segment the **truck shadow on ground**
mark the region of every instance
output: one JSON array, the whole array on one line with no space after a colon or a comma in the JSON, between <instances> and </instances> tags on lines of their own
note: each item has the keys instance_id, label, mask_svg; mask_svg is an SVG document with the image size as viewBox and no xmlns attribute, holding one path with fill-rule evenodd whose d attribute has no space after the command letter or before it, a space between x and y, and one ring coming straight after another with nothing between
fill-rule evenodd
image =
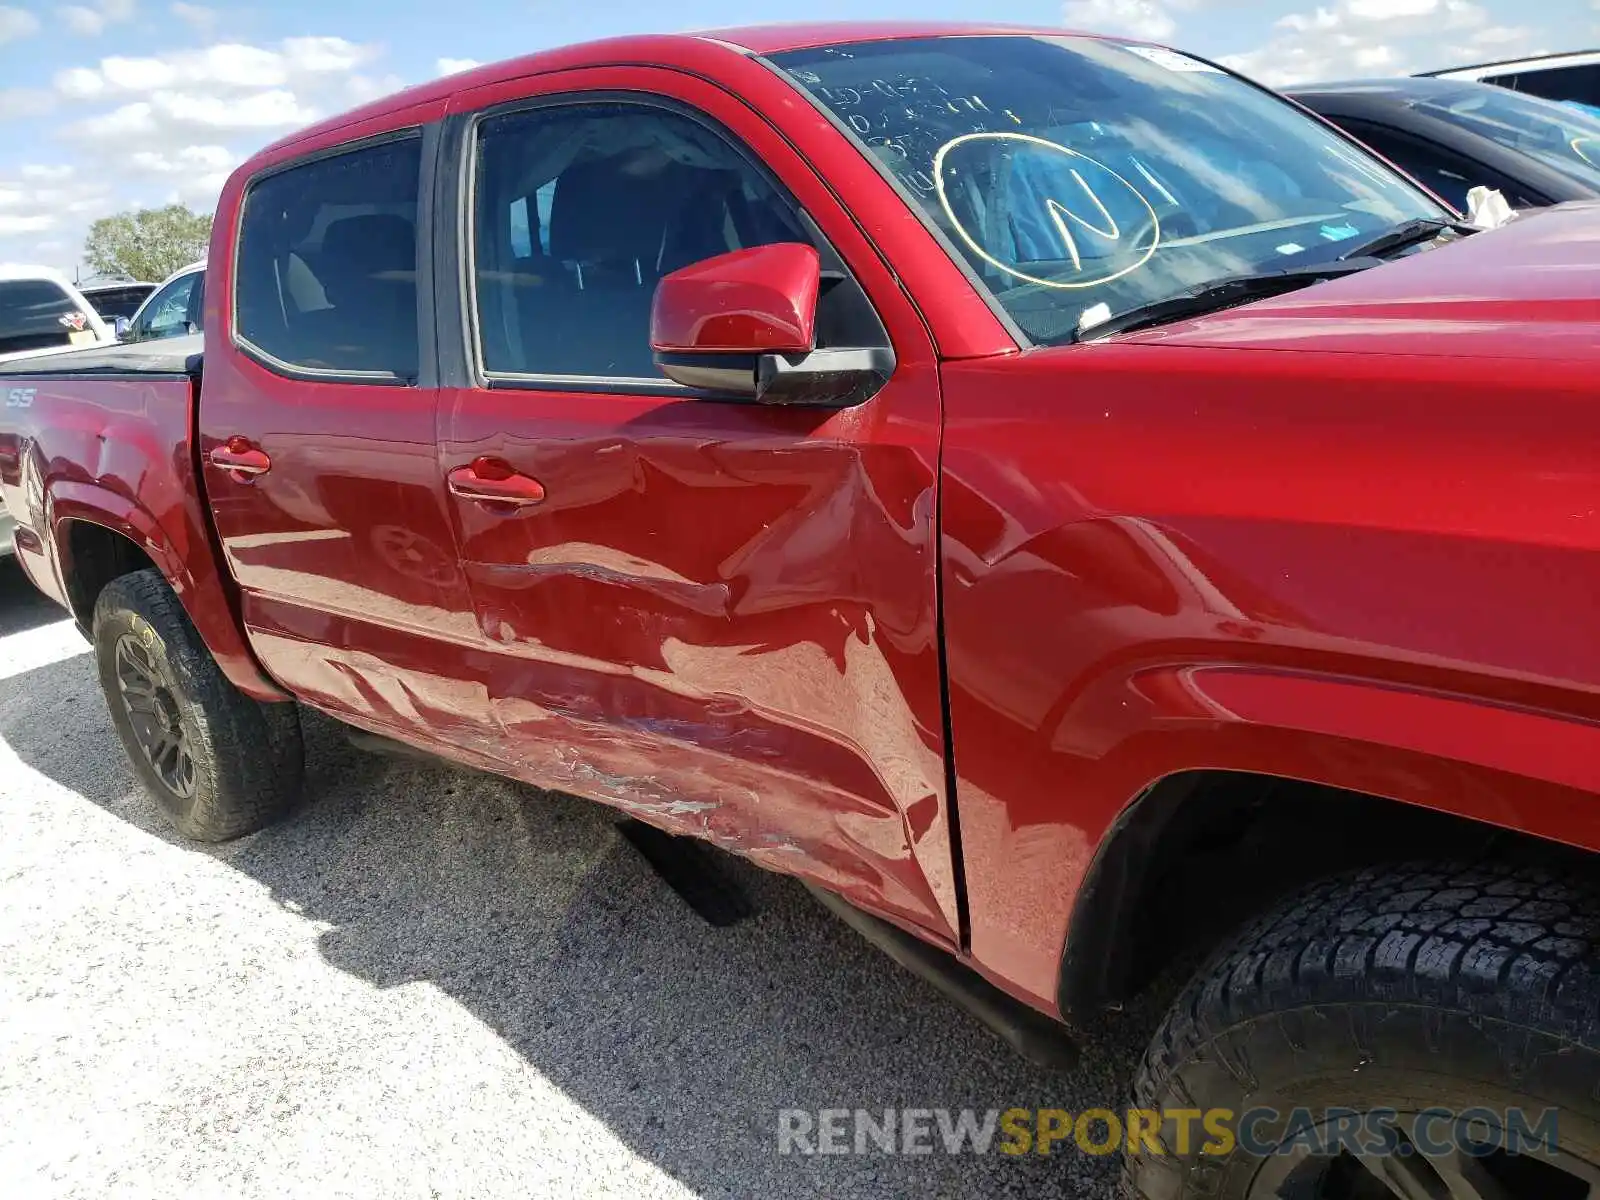
<instances>
[{"instance_id":1,"label":"truck shadow on ground","mask_svg":"<svg viewBox=\"0 0 1600 1200\"><path fill-rule=\"evenodd\" d=\"M0 638L21 633L66 619L67 614L32 586L14 557L0 558Z\"/></svg>"},{"instance_id":2,"label":"truck shadow on ground","mask_svg":"<svg viewBox=\"0 0 1600 1200\"><path fill-rule=\"evenodd\" d=\"M1123 1107L1129 1070L1155 1016L1132 1013L1090 1041L1081 1068L1066 1076L1035 1070L928 986L898 968L829 916L795 883L730 859L730 868L759 905L757 915L729 929L711 929L668 889L615 829L616 815L602 806L440 766L372 756L349 747L336 723L309 714L307 801L273 829L222 847L195 847L268 886L279 903L328 926L319 946L330 963L382 988L428 980L490 1026L536 1070L609 1127L627 1146L702 1196L1102 1197L1111 1194L1116 1157L971 1155L800 1157L777 1154L778 1113L787 1108ZM154 837L177 841L129 771L105 714L88 654L10 679L19 691L0 735L27 764ZM90 776L81 766L87 756L104 756Z\"/></svg>"}]
</instances>

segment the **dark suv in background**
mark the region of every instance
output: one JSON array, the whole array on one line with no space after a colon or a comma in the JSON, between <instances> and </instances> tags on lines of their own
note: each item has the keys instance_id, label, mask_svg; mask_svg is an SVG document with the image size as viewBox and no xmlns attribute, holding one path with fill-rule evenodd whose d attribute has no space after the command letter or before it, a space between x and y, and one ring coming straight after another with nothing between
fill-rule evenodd
<instances>
[{"instance_id":1,"label":"dark suv in background","mask_svg":"<svg viewBox=\"0 0 1600 1200\"><path fill-rule=\"evenodd\" d=\"M1527 208L1600 196L1600 118L1580 106L1553 102L1484 83L1432 78L1397 78L1304 85L1287 90L1289 97L1329 119L1412 175L1460 210L1465 211L1467 192L1477 184L1500 190L1514 207Z\"/></svg>"},{"instance_id":2,"label":"dark suv in background","mask_svg":"<svg viewBox=\"0 0 1600 1200\"><path fill-rule=\"evenodd\" d=\"M107 324L113 324L118 320L130 320L143 303L156 289L157 285L149 282L120 280L90 284L81 284L79 290Z\"/></svg>"}]
</instances>

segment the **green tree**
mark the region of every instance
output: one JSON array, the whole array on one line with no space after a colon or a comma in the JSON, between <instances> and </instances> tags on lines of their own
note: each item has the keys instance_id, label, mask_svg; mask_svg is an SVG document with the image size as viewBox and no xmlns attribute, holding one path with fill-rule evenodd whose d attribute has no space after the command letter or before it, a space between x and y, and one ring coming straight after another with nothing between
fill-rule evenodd
<instances>
[{"instance_id":1,"label":"green tree","mask_svg":"<svg viewBox=\"0 0 1600 1200\"><path fill-rule=\"evenodd\" d=\"M206 255L213 221L212 215L195 213L179 203L158 209L142 209L96 220L91 227L84 248L84 259L96 272L158 282L179 268Z\"/></svg>"}]
</instances>

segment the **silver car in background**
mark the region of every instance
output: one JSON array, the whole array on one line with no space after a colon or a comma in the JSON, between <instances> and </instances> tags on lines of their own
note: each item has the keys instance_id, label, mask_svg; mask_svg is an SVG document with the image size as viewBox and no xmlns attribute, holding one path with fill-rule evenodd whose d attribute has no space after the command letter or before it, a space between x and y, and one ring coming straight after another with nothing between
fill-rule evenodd
<instances>
[{"instance_id":1,"label":"silver car in background","mask_svg":"<svg viewBox=\"0 0 1600 1200\"><path fill-rule=\"evenodd\" d=\"M124 342L141 342L201 332L203 325L203 312L205 260L200 260L179 269L162 282L137 310L121 336Z\"/></svg>"}]
</instances>

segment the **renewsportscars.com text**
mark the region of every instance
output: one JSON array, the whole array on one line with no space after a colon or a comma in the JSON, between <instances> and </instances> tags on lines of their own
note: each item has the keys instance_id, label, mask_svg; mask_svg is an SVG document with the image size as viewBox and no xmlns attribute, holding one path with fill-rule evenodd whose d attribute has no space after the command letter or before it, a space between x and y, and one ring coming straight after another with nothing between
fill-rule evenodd
<instances>
[{"instance_id":1,"label":"renewsportscars.com text","mask_svg":"<svg viewBox=\"0 0 1600 1200\"><path fill-rule=\"evenodd\" d=\"M1510 1153L1538 1154L1558 1146L1558 1110L1428 1109L1404 1116L1391 1108L1362 1111L1341 1108L1280 1110L1264 1107L1237 1112L1229 1109L1114 1110L1097 1107L1074 1113L1059 1108L987 1110L942 1108L779 1110L778 1153L787 1155L948 1154L1002 1154L1015 1156L1073 1151L1094 1155L1130 1153L1225 1156L1238 1150L1257 1156L1298 1153L1385 1156Z\"/></svg>"}]
</instances>

